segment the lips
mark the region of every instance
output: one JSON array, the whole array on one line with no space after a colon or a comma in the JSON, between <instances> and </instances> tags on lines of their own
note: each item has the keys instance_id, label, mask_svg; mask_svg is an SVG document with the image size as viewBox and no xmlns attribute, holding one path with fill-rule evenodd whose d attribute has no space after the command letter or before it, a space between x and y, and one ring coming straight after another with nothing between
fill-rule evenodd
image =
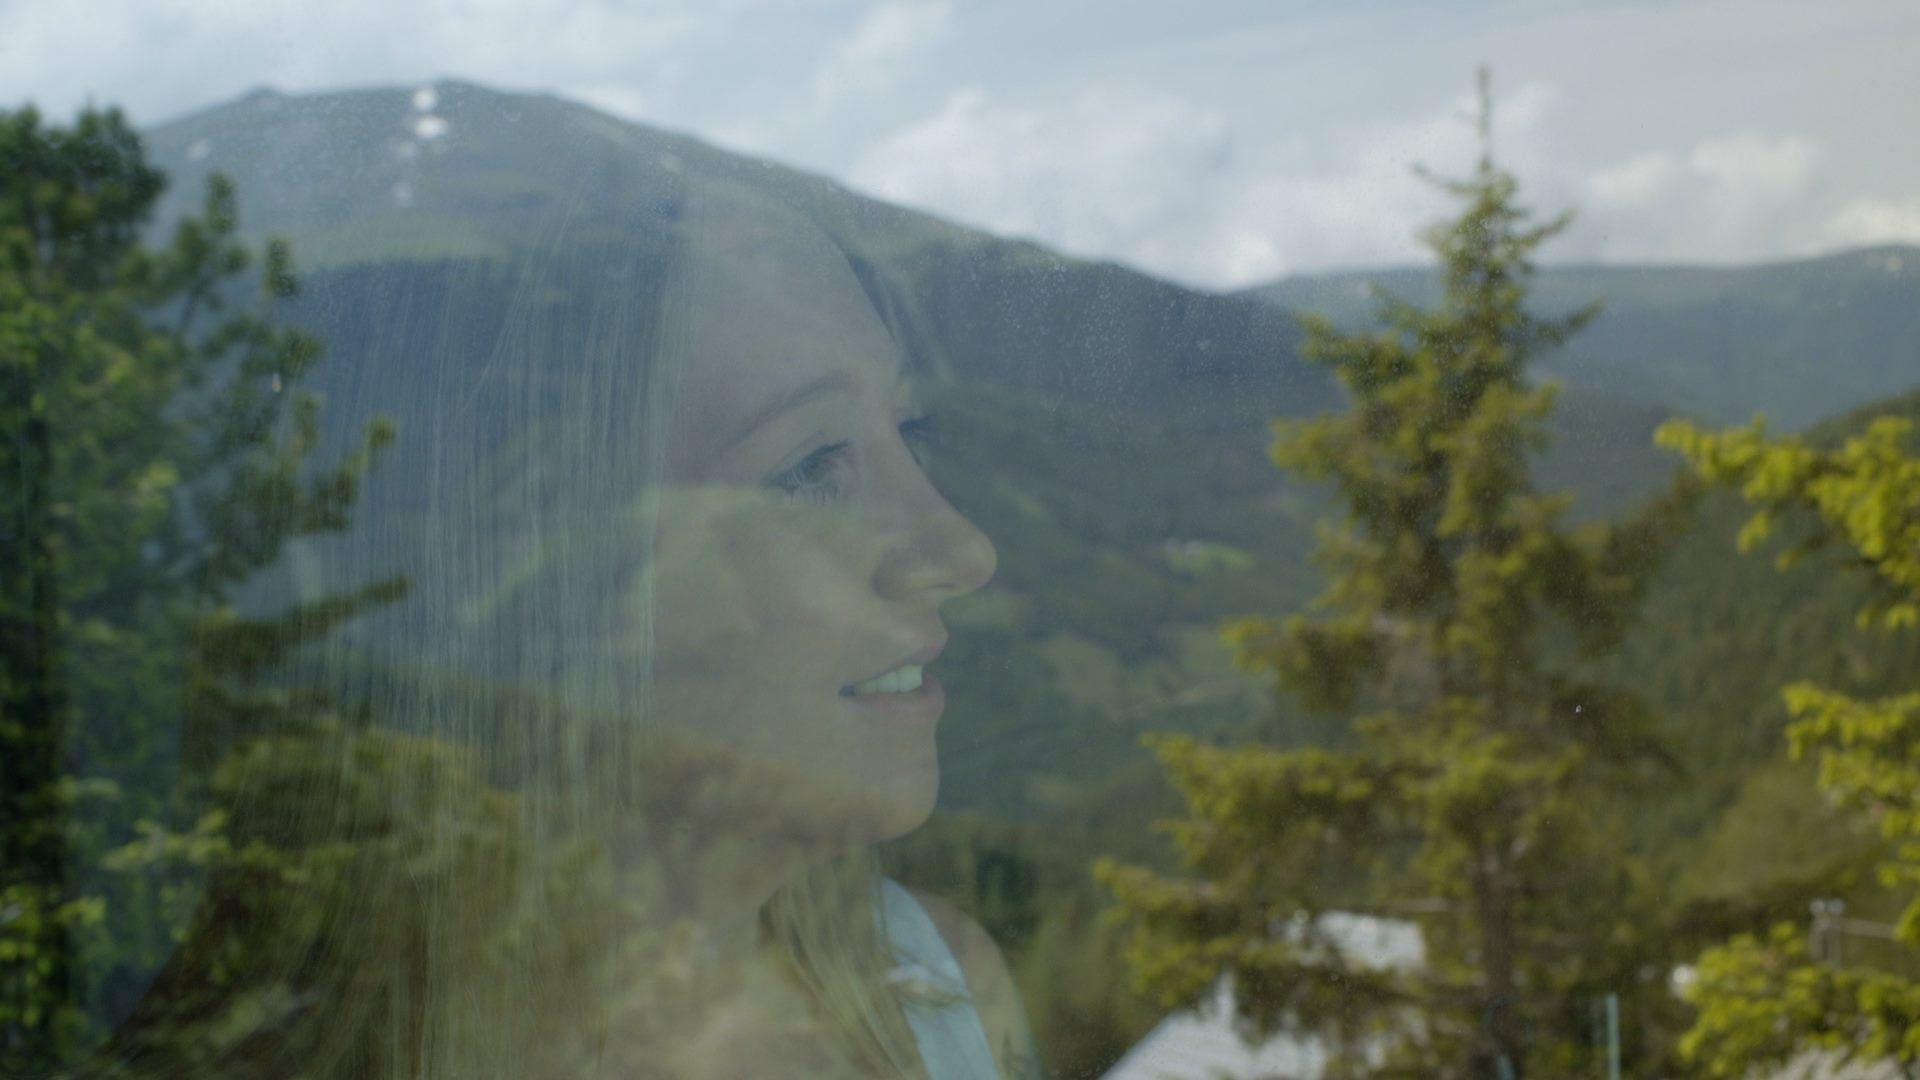
<instances>
[{"instance_id":1,"label":"lips","mask_svg":"<svg viewBox=\"0 0 1920 1080\"><path fill-rule=\"evenodd\" d=\"M944 695L938 680L925 671L925 666L933 661L945 647L945 637L944 633L939 637L875 675L843 687L839 692L841 697L863 706L938 712L944 703Z\"/></svg>"},{"instance_id":2,"label":"lips","mask_svg":"<svg viewBox=\"0 0 1920 1080\"><path fill-rule=\"evenodd\" d=\"M913 692L923 686L924 668L920 664L904 664L874 678L847 688L841 693L856 697L877 694L895 694Z\"/></svg>"}]
</instances>

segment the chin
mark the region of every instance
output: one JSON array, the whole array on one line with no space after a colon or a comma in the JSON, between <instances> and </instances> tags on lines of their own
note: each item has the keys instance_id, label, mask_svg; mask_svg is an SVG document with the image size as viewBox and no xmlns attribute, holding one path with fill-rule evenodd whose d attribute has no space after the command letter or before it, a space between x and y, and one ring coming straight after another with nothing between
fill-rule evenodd
<instances>
[{"instance_id":1,"label":"chin","mask_svg":"<svg viewBox=\"0 0 1920 1080\"><path fill-rule=\"evenodd\" d=\"M886 785L884 801L875 806L875 842L896 838L917 829L931 817L937 801L940 779L937 765L929 764L921 774Z\"/></svg>"}]
</instances>

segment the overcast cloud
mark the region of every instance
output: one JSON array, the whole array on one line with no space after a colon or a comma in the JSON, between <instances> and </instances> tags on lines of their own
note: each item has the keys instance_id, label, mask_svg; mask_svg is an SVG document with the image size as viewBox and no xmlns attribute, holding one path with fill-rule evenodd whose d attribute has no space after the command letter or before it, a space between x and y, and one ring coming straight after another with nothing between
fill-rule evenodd
<instances>
[{"instance_id":1,"label":"overcast cloud","mask_svg":"<svg viewBox=\"0 0 1920 1080\"><path fill-rule=\"evenodd\" d=\"M1388 0L1280 4L1239 0L1180 6L1141 0L824 0L251 0L0 0L0 101L67 115L86 99L123 104L140 122L157 122L266 85L293 92L460 77L507 88L552 90L619 114L825 173L856 188L994 230L1208 287L1231 287L1299 272L1417 260L1416 232L1446 206L1410 169L1418 161L1443 172L1468 166L1475 150L1466 97L1476 63L1492 64L1500 103L1496 147L1539 206L1578 208L1578 224L1549 255L1557 260L1752 262L1888 241L1920 242L1920 66L1909 61L1920 34L1920 7L1909 0L1701 0L1697 2L1493 0L1444 5Z\"/></svg>"}]
</instances>

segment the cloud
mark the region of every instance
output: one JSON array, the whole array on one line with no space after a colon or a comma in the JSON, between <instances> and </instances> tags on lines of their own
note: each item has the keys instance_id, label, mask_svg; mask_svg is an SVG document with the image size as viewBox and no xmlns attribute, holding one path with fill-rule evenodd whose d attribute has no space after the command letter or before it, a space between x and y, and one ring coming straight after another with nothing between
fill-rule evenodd
<instances>
[{"instance_id":1,"label":"cloud","mask_svg":"<svg viewBox=\"0 0 1920 1080\"><path fill-rule=\"evenodd\" d=\"M824 107L846 97L882 91L894 83L905 67L937 47L951 32L951 10L945 0L888 0L866 11L847 38L829 49L816 68L814 78L815 104Z\"/></svg>"},{"instance_id":2,"label":"cloud","mask_svg":"<svg viewBox=\"0 0 1920 1080\"><path fill-rule=\"evenodd\" d=\"M451 75L507 87L536 87L594 100L609 96L630 107L663 93L685 72L685 60L725 38L742 14L744 0L638 0L616 3L599 0L338 0L327 5L268 0L239 5L213 0L95 0L84 19L60 3L0 4L0 100L30 95L54 115L64 116L87 99L127 104L141 123L163 120L264 84L294 92L370 84L406 84Z\"/></svg>"},{"instance_id":3,"label":"cloud","mask_svg":"<svg viewBox=\"0 0 1920 1080\"><path fill-rule=\"evenodd\" d=\"M1288 159L1269 163L1263 175L1252 177L1226 212L1243 227L1260 228L1271 240L1275 259L1264 268L1230 267L1230 283L1242 284L1308 268L1417 262L1431 258L1419 238L1424 229L1456 210L1449 197L1415 170L1423 168L1444 179L1469 174L1480 153L1473 97L1464 94L1441 108L1402 122L1366 126L1341 138L1306 145ZM1546 83L1528 83L1494 99L1492 138L1499 163L1530 185L1546 168L1542 139L1559 93ZM1528 189L1529 200L1550 189Z\"/></svg>"},{"instance_id":4,"label":"cloud","mask_svg":"<svg viewBox=\"0 0 1920 1080\"><path fill-rule=\"evenodd\" d=\"M1180 238L1200 224L1198 210L1218 198L1220 181L1231 172L1235 142L1219 116L1171 96L1117 87L1088 88L1051 107L1003 103L974 86L951 93L936 111L878 140L861 154L848 172L854 185L883 197L923 207L1005 234L1040 238L1074 253L1144 259L1179 258Z\"/></svg>"},{"instance_id":5,"label":"cloud","mask_svg":"<svg viewBox=\"0 0 1920 1080\"><path fill-rule=\"evenodd\" d=\"M1092 87L1057 102L1015 105L976 87L954 92L934 111L870 145L847 173L854 185L884 198L907 203L1002 233L1036 238L1075 255L1115 259L1196 284L1228 288L1268 280L1301 268L1411 261L1421 255L1417 232L1446 211L1445 198L1411 170L1419 162L1446 174L1469 169L1478 149L1468 97L1409 122L1378 125L1369 130L1262 141L1250 139L1216 112L1176 96L1141 87ZM1521 165L1538 159L1535 143L1556 95L1548 86L1531 83L1498 100L1496 139L1504 159Z\"/></svg>"},{"instance_id":6,"label":"cloud","mask_svg":"<svg viewBox=\"0 0 1920 1080\"><path fill-rule=\"evenodd\" d=\"M1861 246L1895 243L1920 243L1920 197L1903 200L1881 199L1859 199L1846 203L1828 221L1825 231L1834 243L1846 246Z\"/></svg>"},{"instance_id":7,"label":"cloud","mask_svg":"<svg viewBox=\"0 0 1920 1080\"><path fill-rule=\"evenodd\" d=\"M1684 152L1653 149L1591 172L1579 187L1582 245L1597 257L1612 260L1740 260L1807 251L1815 241L1808 211L1819 195L1823 154L1820 146L1802 136L1738 133L1703 140Z\"/></svg>"},{"instance_id":8,"label":"cloud","mask_svg":"<svg viewBox=\"0 0 1920 1080\"><path fill-rule=\"evenodd\" d=\"M1681 170L1673 156L1665 152L1654 152L1639 155L1621 163L1596 171L1587 182L1588 194L1597 206L1624 208L1644 207L1663 197L1677 184Z\"/></svg>"},{"instance_id":9,"label":"cloud","mask_svg":"<svg viewBox=\"0 0 1920 1080\"><path fill-rule=\"evenodd\" d=\"M1180 26L1144 0L1034 8L1000 0L350 0L89 0L84 13L62 0L0 0L0 108L31 98L59 119L88 99L128 105L138 124L164 120L265 84L292 92L465 78L509 89L540 89L827 175L952 218L1205 286L1237 286L1292 272L1426 260L1416 233L1455 208L1408 169L1418 161L1450 174L1470 168L1476 147L1466 99L1444 100L1480 56L1517 80L1499 101L1496 151L1534 207L1579 209L1574 229L1543 253L1548 259L1729 261L1789 256L1851 244L1917 239L1911 145L1887 136L1897 89L1914 80L1891 27L1914 19L1904 0L1867 0L1843 14L1772 0L1766 39L1728 39L1720 3L1678 14L1631 4L1509 21L1346 9L1277 14L1258 5L1202 5Z\"/></svg>"}]
</instances>

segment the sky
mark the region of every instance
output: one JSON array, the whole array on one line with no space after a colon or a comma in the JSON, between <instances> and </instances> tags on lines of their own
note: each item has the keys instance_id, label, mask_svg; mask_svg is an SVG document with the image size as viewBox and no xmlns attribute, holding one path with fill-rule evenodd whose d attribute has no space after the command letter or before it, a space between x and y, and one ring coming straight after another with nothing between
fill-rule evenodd
<instances>
[{"instance_id":1,"label":"sky","mask_svg":"<svg viewBox=\"0 0 1920 1080\"><path fill-rule=\"evenodd\" d=\"M1481 63L1494 74L1496 156L1519 176L1525 201L1546 211L1575 210L1575 224L1544 253L1545 262L1753 263L1920 237L1920 4L1912 0L1185 0L222 0L0 0L0 108L31 102L58 118L88 102L120 104L140 124L160 122L268 86L289 93L460 78L507 89L546 90L627 118L828 175L857 190L1084 257L1108 259L1201 288L1233 288L1298 274L1422 261L1418 234L1450 205L1413 167L1458 174L1475 160L1471 86Z\"/></svg>"}]
</instances>

